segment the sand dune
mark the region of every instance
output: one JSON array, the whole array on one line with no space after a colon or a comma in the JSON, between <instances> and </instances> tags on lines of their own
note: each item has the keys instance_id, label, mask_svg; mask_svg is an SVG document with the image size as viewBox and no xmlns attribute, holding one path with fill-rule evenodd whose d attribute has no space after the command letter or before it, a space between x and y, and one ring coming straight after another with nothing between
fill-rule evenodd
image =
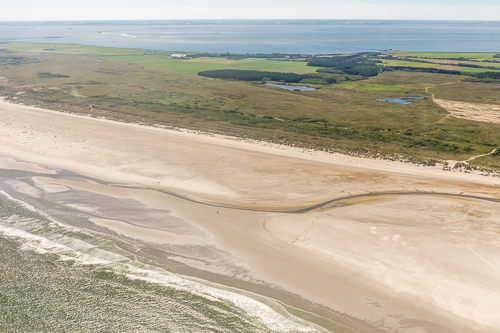
<instances>
[{"instance_id":1,"label":"sand dune","mask_svg":"<svg viewBox=\"0 0 500 333\"><path fill-rule=\"evenodd\" d=\"M496 123L500 123L500 106L496 105L488 104L478 104L455 101L444 100L440 99L436 99L435 102L440 106L444 108L451 113L454 117L467 119L477 121Z\"/></svg>"}]
</instances>

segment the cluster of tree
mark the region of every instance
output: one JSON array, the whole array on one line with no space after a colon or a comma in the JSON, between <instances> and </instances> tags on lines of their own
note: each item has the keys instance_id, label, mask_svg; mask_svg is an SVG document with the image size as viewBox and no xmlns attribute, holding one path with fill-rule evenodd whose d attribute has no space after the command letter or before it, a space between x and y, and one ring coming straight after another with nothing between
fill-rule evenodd
<instances>
[{"instance_id":1,"label":"cluster of tree","mask_svg":"<svg viewBox=\"0 0 500 333\"><path fill-rule=\"evenodd\" d=\"M409 57L403 57L402 60L410 62L428 63L435 63L427 60L423 60L419 58ZM427 59L433 59L431 58L424 58ZM464 60L466 60L465 58Z\"/></svg>"},{"instance_id":2,"label":"cluster of tree","mask_svg":"<svg viewBox=\"0 0 500 333\"><path fill-rule=\"evenodd\" d=\"M446 65L452 66L465 67L474 68L493 69L493 70L498 69L498 67L490 66L484 66L476 64L464 63L450 63ZM407 57L402 59L405 61L417 62L424 63L428 63L435 64L435 62L434 62ZM477 62L479 63L480 61L470 60L469 60L465 58L454 58L457 60L464 60ZM481 61L482 62L493 62L490 60L483 60L485 61Z\"/></svg>"},{"instance_id":3,"label":"cluster of tree","mask_svg":"<svg viewBox=\"0 0 500 333\"><path fill-rule=\"evenodd\" d=\"M413 67L403 66L392 66L387 68L394 70L408 71L415 72L420 72L433 73L446 74L459 75L463 74L462 72L454 70L449 70L434 68Z\"/></svg>"},{"instance_id":4,"label":"cluster of tree","mask_svg":"<svg viewBox=\"0 0 500 333\"><path fill-rule=\"evenodd\" d=\"M248 53L244 54L235 54L227 52L228 53L200 53L191 56L194 58L206 57L223 58L227 58L233 60L239 60L249 58L273 59L281 59L285 60L292 59L302 59L309 58L309 55L295 54L284 54L280 53L262 54L264 53L252 54Z\"/></svg>"},{"instance_id":5,"label":"cluster of tree","mask_svg":"<svg viewBox=\"0 0 500 333\"><path fill-rule=\"evenodd\" d=\"M71 77L67 75L55 74L48 72L39 72L38 75L39 78L68 78Z\"/></svg>"},{"instance_id":6,"label":"cluster of tree","mask_svg":"<svg viewBox=\"0 0 500 333\"><path fill-rule=\"evenodd\" d=\"M474 74L475 77L480 78L484 78L491 79L500 80L500 72L484 72L482 73L478 73Z\"/></svg>"},{"instance_id":7,"label":"cluster of tree","mask_svg":"<svg viewBox=\"0 0 500 333\"><path fill-rule=\"evenodd\" d=\"M21 56L0 56L0 65L19 65L35 63L39 63L40 61L39 59L33 58L29 58Z\"/></svg>"},{"instance_id":8,"label":"cluster of tree","mask_svg":"<svg viewBox=\"0 0 500 333\"><path fill-rule=\"evenodd\" d=\"M497 70L500 68L493 66L484 66L473 64L461 63L457 63L459 64L449 64L452 65L463 67L475 68L490 69Z\"/></svg>"},{"instance_id":9,"label":"cluster of tree","mask_svg":"<svg viewBox=\"0 0 500 333\"><path fill-rule=\"evenodd\" d=\"M288 83L298 83L323 84L333 84L337 82L336 78L332 74L326 73L314 73L301 75L292 73L285 73L249 70L241 70L228 69L224 70L212 70L199 72L198 75L212 78L229 79L244 81L276 81Z\"/></svg>"},{"instance_id":10,"label":"cluster of tree","mask_svg":"<svg viewBox=\"0 0 500 333\"><path fill-rule=\"evenodd\" d=\"M480 73L468 74L472 76L462 79L462 81L476 82L491 83L500 83L500 72L482 72L484 73Z\"/></svg>"},{"instance_id":11,"label":"cluster of tree","mask_svg":"<svg viewBox=\"0 0 500 333\"><path fill-rule=\"evenodd\" d=\"M440 58L436 57L423 57L407 56L405 60L409 59L408 58L420 59L424 59L441 60L450 60L467 61L478 61L469 58L461 57L444 57Z\"/></svg>"},{"instance_id":12,"label":"cluster of tree","mask_svg":"<svg viewBox=\"0 0 500 333\"><path fill-rule=\"evenodd\" d=\"M379 53L360 53L358 54L344 56L322 57L315 57L310 60L307 65L310 66L331 68L337 70L339 70L347 74L364 76L365 77L369 77L377 75L384 70L376 64L383 63L379 60L374 60L369 58L376 55Z\"/></svg>"},{"instance_id":13,"label":"cluster of tree","mask_svg":"<svg viewBox=\"0 0 500 333\"><path fill-rule=\"evenodd\" d=\"M298 74L290 73L285 73L271 72L251 70L244 70L225 69L221 70L200 71L197 75L213 78L231 79L243 81L260 81L264 80L275 81L279 81L289 83L298 83L302 80L303 76Z\"/></svg>"},{"instance_id":14,"label":"cluster of tree","mask_svg":"<svg viewBox=\"0 0 500 333\"><path fill-rule=\"evenodd\" d=\"M497 54L492 57L494 58L500 58L500 54Z\"/></svg>"},{"instance_id":15,"label":"cluster of tree","mask_svg":"<svg viewBox=\"0 0 500 333\"><path fill-rule=\"evenodd\" d=\"M232 69L203 71L197 75L214 78L229 79L244 81L276 81L288 83L298 83L331 84L338 82L334 74L342 74L357 75L357 77L368 77L375 76L384 71L393 71L395 70L417 72L458 75L463 75L465 74L457 70L403 66L376 66L382 61L369 59L377 53L362 53L346 56L320 57L315 57L306 65L311 66L322 67L316 73L299 75L294 73L284 73L250 70L236 70ZM487 82L500 80L500 72L484 72L486 73L469 74L473 80L478 81ZM455 66L476 68L497 69L496 67L479 65L466 63L460 63ZM426 61L412 59L412 61L424 62Z\"/></svg>"}]
</instances>

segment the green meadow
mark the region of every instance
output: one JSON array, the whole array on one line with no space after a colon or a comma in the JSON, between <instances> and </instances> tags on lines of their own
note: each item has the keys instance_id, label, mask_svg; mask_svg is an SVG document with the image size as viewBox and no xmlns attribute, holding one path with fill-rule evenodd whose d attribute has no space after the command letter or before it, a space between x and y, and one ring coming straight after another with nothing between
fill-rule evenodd
<instances>
[{"instance_id":1,"label":"green meadow","mask_svg":"<svg viewBox=\"0 0 500 333\"><path fill-rule=\"evenodd\" d=\"M397 52L396 55L401 56L407 56L423 58L433 58L437 59L454 58L468 58L474 60L492 60L494 55L500 53L500 49L498 53L476 52Z\"/></svg>"},{"instance_id":2,"label":"green meadow","mask_svg":"<svg viewBox=\"0 0 500 333\"><path fill-rule=\"evenodd\" d=\"M192 74L196 74L201 71L224 69L259 70L263 71L288 72L299 74L314 73L317 67L307 67L306 62L292 61L288 61L270 60L254 58L248 58L240 60L232 60L217 58L172 59L140 55L126 55L124 56L102 56L98 58L108 61L112 61L139 64L160 69L171 70Z\"/></svg>"},{"instance_id":3,"label":"green meadow","mask_svg":"<svg viewBox=\"0 0 500 333\"><path fill-rule=\"evenodd\" d=\"M500 72L500 64L490 63L473 63L482 66L490 66L499 67L498 70L483 68L476 68L457 66L453 66L449 64L429 63L409 61L388 59L383 61L383 63L379 66L401 66L419 68L433 68L449 70L454 70L459 71L465 73L470 73L493 72ZM426 60L425 58L421 60Z\"/></svg>"},{"instance_id":4,"label":"green meadow","mask_svg":"<svg viewBox=\"0 0 500 333\"><path fill-rule=\"evenodd\" d=\"M120 62L138 64L150 67L168 70L172 70L192 74L196 74L201 71L223 69L261 70L264 71L287 72L301 74L314 73L317 67L307 67L306 62L297 61L270 60L259 58L248 58L240 60L232 60L221 58L209 57L189 59L170 59L171 54L180 52L116 48L93 46L66 44L10 43L8 44L0 44L0 49L8 50L18 52L46 54L82 55L95 57L107 61ZM183 52L183 54L191 54Z\"/></svg>"}]
</instances>

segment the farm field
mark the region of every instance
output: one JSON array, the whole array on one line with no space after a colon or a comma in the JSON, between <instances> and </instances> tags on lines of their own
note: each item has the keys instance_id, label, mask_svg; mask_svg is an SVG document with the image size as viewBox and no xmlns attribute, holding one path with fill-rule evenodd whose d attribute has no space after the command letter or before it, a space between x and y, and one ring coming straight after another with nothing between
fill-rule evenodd
<instances>
[{"instance_id":1,"label":"farm field","mask_svg":"<svg viewBox=\"0 0 500 333\"><path fill-rule=\"evenodd\" d=\"M383 66L400 66L420 68L433 68L459 71L465 73L470 73L493 72L500 72L500 64L484 63L471 63L471 64L483 66L494 66L499 68L498 70L482 68L474 68L458 66L453 66L452 63L446 64L447 63L442 63L438 60L434 60L433 63L415 62L411 61L397 60L384 60L383 63L378 65ZM457 61L461 63L465 63L466 62ZM430 59L424 59L427 61Z\"/></svg>"},{"instance_id":2,"label":"farm field","mask_svg":"<svg viewBox=\"0 0 500 333\"><path fill-rule=\"evenodd\" d=\"M494 55L499 53L475 52L397 52L396 55L401 56L408 56L422 58L433 58L437 59L452 58L468 58L474 60L492 60Z\"/></svg>"}]
</instances>

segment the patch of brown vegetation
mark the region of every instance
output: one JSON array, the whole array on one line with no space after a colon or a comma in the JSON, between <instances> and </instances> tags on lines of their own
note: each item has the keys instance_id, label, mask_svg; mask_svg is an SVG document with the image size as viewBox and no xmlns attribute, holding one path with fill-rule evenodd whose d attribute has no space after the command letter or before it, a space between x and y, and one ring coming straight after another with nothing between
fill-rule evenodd
<instances>
[{"instance_id":1,"label":"patch of brown vegetation","mask_svg":"<svg viewBox=\"0 0 500 333\"><path fill-rule=\"evenodd\" d=\"M500 123L500 106L496 105L486 104L478 104L454 101L445 100L439 99L435 99L435 102L440 106L444 108L449 112L455 117L477 121L495 123Z\"/></svg>"},{"instance_id":2,"label":"patch of brown vegetation","mask_svg":"<svg viewBox=\"0 0 500 333\"><path fill-rule=\"evenodd\" d=\"M195 62L206 63L222 63L228 60L227 58L199 58L195 60L197 61Z\"/></svg>"}]
</instances>

